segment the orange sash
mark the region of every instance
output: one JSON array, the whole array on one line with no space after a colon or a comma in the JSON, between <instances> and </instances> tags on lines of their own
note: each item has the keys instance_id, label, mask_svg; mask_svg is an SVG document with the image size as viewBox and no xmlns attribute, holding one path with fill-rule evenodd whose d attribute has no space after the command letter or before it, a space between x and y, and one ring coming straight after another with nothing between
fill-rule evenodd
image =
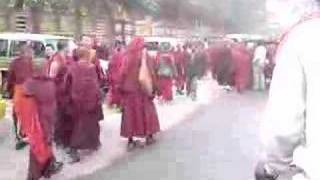
<instances>
[{"instance_id":1,"label":"orange sash","mask_svg":"<svg viewBox=\"0 0 320 180\"><path fill-rule=\"evenodd\" d=\"M32 153L35 155L39 163L43 164L47 162L53 155L51 147L46 141L45 135L42 128L39 120L38 109L34 98L28 97L25 96L22 85L16 85L14 89L14 99L13 97L14 108L19 124L20 122L22 132L28 137L28 139Z\"/></svg>"}]
</instances>

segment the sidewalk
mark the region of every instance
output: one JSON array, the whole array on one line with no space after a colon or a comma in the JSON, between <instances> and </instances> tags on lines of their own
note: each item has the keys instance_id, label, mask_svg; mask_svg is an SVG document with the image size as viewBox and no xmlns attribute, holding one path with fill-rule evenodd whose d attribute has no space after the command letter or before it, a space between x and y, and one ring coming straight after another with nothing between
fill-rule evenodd
<instances>
[{"instance_id":1,"label":"sidewalk","mask_svg":"<svg viewBox=\"0 0 320 180\"><path fill-rule=\"evenodd\" d=\"M105 120L101 122L101 136L102 148L93 154L83 157L80 163L70 165L65 163L63 170L58 174L51 178L57 180L75 179L80 176L93 173L99 169L111 166L117 160L128 157L131 153L126 152L126 140L119 137L120 129L121 115L110 111L110 110L105 109ZM156 138L161 142L161 134L185 120L189 116L193 114L202 105L206 105L219 96L220 90L214 81L205 79L199 82L198 99L195 103L184 96L176 96L174 102L169 105L160 105L156 102L162 132ZM24 180L27 173L28 155L28 148L21 151L14 151L14 135L12 131L12 123L10 119L11 114L9 109L5 120L0 122L0 179L9 180ZM58 151L57 156L58 160L66 160L62 153Z\"/></svg>"}]
</instances>

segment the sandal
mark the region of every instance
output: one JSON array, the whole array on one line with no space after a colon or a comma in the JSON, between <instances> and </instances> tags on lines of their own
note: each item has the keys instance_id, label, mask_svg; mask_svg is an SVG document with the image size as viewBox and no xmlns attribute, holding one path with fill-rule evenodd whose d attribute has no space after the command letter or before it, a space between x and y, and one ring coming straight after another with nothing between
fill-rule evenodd
<instances>
[{"instance_id":1,"label":"sandal","mask_svg":"<svg viewBox=\"0 0 320 180\"><path fill-rule=\"evenodd\" d=\"M146 139L146 145L151 145L155 143L157 141L153 138L152 134L150 137L149 135Z\"/></svg>"}]
</instances>

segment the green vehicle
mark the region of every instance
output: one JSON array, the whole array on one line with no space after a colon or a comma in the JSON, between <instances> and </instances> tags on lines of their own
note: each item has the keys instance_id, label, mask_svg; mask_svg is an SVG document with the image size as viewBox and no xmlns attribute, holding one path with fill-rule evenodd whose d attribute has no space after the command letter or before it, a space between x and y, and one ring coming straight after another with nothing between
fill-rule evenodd
<instances>
[{"instance_id":1,"label":"green vehicle","mask_svg":"<svg viewBox=\"0 0 320 180\"><path fill-rule=\"evenodd\" d=\"M57 50L57 46L58 42L62 42L66 43L71 47L75 47L75 44L72 38L43 34L16 33L0 33L0 64L1 80L1 92L4 92L5 90L8 68L11 62L15 57L18 53L19 49L22 45L27 43L33 48L34 52L34 60L35 64L38 64L45 60L45 49L46 45L51 44L54 48L54 50Z\"/></svg>"}]
</instances>

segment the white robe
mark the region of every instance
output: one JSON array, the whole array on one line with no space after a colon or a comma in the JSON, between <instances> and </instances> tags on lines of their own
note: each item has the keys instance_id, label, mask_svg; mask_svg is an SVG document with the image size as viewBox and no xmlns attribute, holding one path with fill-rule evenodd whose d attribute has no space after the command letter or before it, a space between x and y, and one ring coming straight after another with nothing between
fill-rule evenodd
<instances>
[{"instance_id":1,"label":"white robe","mask_svg":"<svg viewBox=\"0 0 320 180\"><path fill-rule=\"evenodd\" d=\"M261 125L261 136L263 144L265 148L265 156L268 168L280 170L286 169L290 163L296 164L304 169L310 178L294 178L301 180L309 179L312 180L320 180L320 19L318 18L303 23L294 28L288 35L281 46L276 57L277 63L271 85L269 101L267 105L266 115Z\"/></svg>"}]
</instances>

